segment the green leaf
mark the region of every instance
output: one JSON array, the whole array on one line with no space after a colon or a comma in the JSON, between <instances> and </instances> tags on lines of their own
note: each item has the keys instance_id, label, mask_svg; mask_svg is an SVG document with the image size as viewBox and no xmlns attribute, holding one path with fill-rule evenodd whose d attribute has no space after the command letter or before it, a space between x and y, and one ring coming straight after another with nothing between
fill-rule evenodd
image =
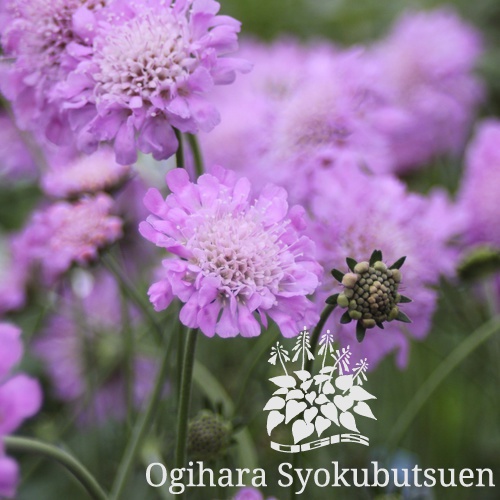
<instances>
[{"instance_id":1,"label":"green leaf","mask_svg":"<svg viewBox=\"0 0 500 500\"><path fill-rule=\"evenodd\" d=\"M337 301L339 294L340 293L335 293L337 294L332 295L327 298L325 302L330 305L337 305Z\"/></svg>"},{"instance_id":2,"label":"green leaf","mask_svg":"<svg viewBox=\"0 0 500 500\"><path fill-rule=\"evenodd\" d=\"M351 322L352 320L352 319L349 315L349 311L346 311L342 316L340 320L340 323L343 324L347 324Z\"/></svg>"},{"instance_id":3,"label":"green leaf","mask_svg":"<svg viewBox=\"0 0 500 500\"><path fill-rule=\"evenodd\" d=\"M346 262L350 270L354 272L354 267L356 266L357 262L357 261L349 257L347 257L346 260Z\"/></svg>"},{"instance_id":4,"label":"green leaf","mask_svg":"<svg viewBox=\"0 0 500 500\"><path fill-rule=\"evenodd\" d=\"M382 252L379 250L374 250L370 258L369 262L370 266L373 266L375 262L383 260L382 259Z\"/></svg>"},{"instance_id":5,"label":"green leaf","mask_svg":"<svg viewBox=\"0 0 500 500\"><path fill-rule=\"evenodd\" d=\"M399 303L411 303L412 301L413 300L403 295L400 295L400 298Z\"/></svg>"},{"instance_id":6,"label":"green leaf","mask_svg":"<svg viewBox=\"0 0 500 500\"><path fill-rule=\"evenodd\" d=\"M412 323L412 322L408 317L406 314L401 311L400 310L396 318L395 319L402 322L407 323Z\"/></svg>"},{"instance_id":7,"label":"green leaf","mask_svg":"<svg viewBox=\"0 0 500 500\"><path fill-rule=\"evenodd\" d=\"M390 269L400 269L404 263L406 259L406 256L399 258L394 264L393 264L388 268Z\"/></svg>"},{"instance_id":8,"label":"green leaf","mask_svg":"<svg viewBox=\"0 0 500 500\"><path fill-rule=\"evenodd\" d=\"M376 322L377 326L381 329L384 329L384 326L382 322Z\"/></svg>"},{"instance_id":9,"label":"green leaf","mask_svg":"<svg viewBox=\"0 0 500 500\"><path fill-rule=\"evenodd\" d=\"M332 275L337 281L342 282L343 276L344 278L344 273L336 269L333 269L331 272Z\"/></svg>"},{"instance_id":10,"label":"green leaf","mask_svg":"<svg viewBox=\"0 0 500 500\"><path fill-rule=\"evenodd\" d=\"M362 342L364 338L366 333L366 329L365 329L360 321L359 320L356 326L356 335L357 341L361 343Z\"/></svg>"}]
</instances>

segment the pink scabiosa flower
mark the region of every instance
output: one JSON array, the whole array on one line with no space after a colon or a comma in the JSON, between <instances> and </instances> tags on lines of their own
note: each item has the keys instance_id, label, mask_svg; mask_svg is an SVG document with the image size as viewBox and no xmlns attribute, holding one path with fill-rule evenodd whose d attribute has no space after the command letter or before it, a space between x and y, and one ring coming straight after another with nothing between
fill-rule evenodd
<instances>
[{"instance_id":1,"label":"pink scabiosa flower","mask_svg":"<svg viewBox=\"0 0 500 500\"><path fill-rule=\"evenodd\" d=\"M63 201L57 202L44 209L36 211L32 216L26 227L16 240L14 245L18 256L35 268L40 267L44 282L49 285L54 283L57 278L65 272L74 264L85 265L97 257L99 249L112 243L122 235L122 223L121 219L111 214L114 203L111 197L101 193L93 197L84 198L74 203Z\"/></svg>"},{"instance_id":2,"label":"pink scabiosa flower","mask_svg":"<svg viewBox=\"0 0 500 500\"><path fill-rule=\"evenodd\" d=\"M101 191L106 191L116 187L124 181L131 172L130 166L120 165L115 162L113 151L107 148L103 148L91 155L83 155L71 160L51 165L52 168L43 175L41 181L44 192L51 196L59 198L69 198L84 194L92 194Z\"/></svg>"},{"instance_id":3,"label":"pink scabiosa flower","mask_svg":"<svg viewBox=\"0 0 500 500\"><path fill-rule=\"evenodd\" d=\"M319 267L314 258L314 245L310 239L302 235L304 229L303 212L298 206L288 211L287 196L283 189L268 185L252 203L250 182L245 178L237 179L235 174L218 167L210 174L201 175L196 184L191 183L185 170L175 169L167 174L167 183L172 192L165 200L157 190L148 190L144 203L153 214L138 228L144 237L175 255L163 261L164 278L149 289L150 300L157 310L165 309L176 296L185 303L180 314L180 321L190 328L200 328L204 334L211 337L216 333L223 337L232 337L240 334L247 337L260 335L261 327L256 315L267 328L266 314L277 323L283 335L288 337L297 335L304 323L313 325L317 318L316 310L306 296L314 292L318 284Z\"/></svg>"},{"instance_id":4,"label":"pink scabiosa flower","mask_svg":"<svg viewBox=\"0 0 500 500\"><path fill-rule=\"evenodd\" d=\"M0 344L2 348L0 352L0 497L5 498L14 498L19 476L17 463L4 454L2 442L2 437L12 433L28 418L32 417L39 411L42 400L42 395L40 387L37 381L24 374L13 374L12 370L22 357L23 349L21 338L21 331L16 327L7 323L0 323Z\"/></svg>"},{"instance_id":5,"label":"pink scabiosa flower","mask_svg":"<svg viewBox=\"0 0 500 500\"><path fill-rule=\"evenodd\" d=\"M131 309L126 312L120 299L120 290L114 278L108 273L101 271L94 273L84 270L75 270L62 292L58 304L57 312L50 316L34 346L34 351L46 367L55 397L70 404L83 424L101 423L108 419L123 419L127 411L127 398L138 408L146 398L152 388L157 365L156 360L145 354L137 353L129 360L131 365L127 372L123 333L126 328L133 328L134 333L140 331L141 326L136 311ZM91 371L95 379L95 387L89 383L88 375ZM132 374L127 383L127 373Z\"/></svg>"},{"instance_id":6,"label":"pink scabiosa flower","mask_svg":"<svg viewBox=\"0 0 500 500\"><path fill-rule=\"evenodd\" d=\"M402 172L420 166L438 154L457 154L462 149L478 104L483 96L482 85L472 72L482 52L480 33L465 22L452 9L447 8L434 11L404 14L396 23L389 35L373 49L374 62L379 69L379 81L386 86L388 96L395 106L400 108L401 114L390 113L380 117L379 126L388 135L396 161L396 170Z\"/></svg>"},{"instance_id":7,"label":"pink scabiosa flower","mask_svg":"<svg viewBox=\"0 0 500 500\"><path fill-rule=\"evenodd\" d=\"M368 261L374 249L382 250L384 264L389 266L406 256L398 293L409 296L414 301L404 305L403 310L414 323L410 324L395 322L387 323L384 330L368 331L362 345L355 342L355 325L337 325L341 310L334 313L335 318L326 326L337 335L343 345L350 345L356 356L367 357L372 367L388 353L396 351L398 366L403 367L407 364L410 338L423 339L429 332L432 316L436 306L437 294L434 288L439 282L440 277L453 275L458 258L458 251L450 245L450 240L463 229L463 214L458 208L451 204L443 192L437 191L427 197L407 192L403 183L389 176L368 176L354 170L343 170L323 181L324 189L322 195L315 198L312 208L314 222L310 235L317 245L319 261L328 272L335 268L347 273L346 257L350 257L359 262ZM327 295L342 291L334 281L325 278L322 293L318 294L318 301L323 302Z\"/></svg>"},{"instance_id":8,"label":"pink scabiosa flower","mask_svg":"<svg viewBox=\"0 0 500 500\"><path fill-rule=\"evenodd\" d=\"M63 81L81 58L89 53L98 16L106 0L6 0L3 18L2 44L5 55L13 60L12 64L8 67L0 85L3 93L12 102L17 121L22 129L43 130L49 139L58 144L67 144L71 137L70 132L54 93L56 85Z\"/></svg>"},{"instance_id":9,"label":"pink scabiosa flower","mask_svg":"<svg viewBox=\"0 0 500 500\"><path fill-rule=\"evenodd\" d=\"M218 16L219 4L212 0L137 0L133 2L117 0L111 4L105 20L101 23L95 41L91 58L81 63L61 90L71 111L71 120L79 135L78 143L85 152L91 151L97 141L113 141L118 163L131 164L137 159L137 150L152 154L155 159L166 159L174 153L178 146L173 127L183 132L196 133L200 130L209 131L220 122L216 108L202 96L216 84L227 84L234 80L236 70L249 70L247 63L231 58L221 56L236 50L240 23L227 16Z\"/></svg>"},{"instance_id":10,"label":"pink scabiosa flower","mask_svg":"<svg viewBox=\"0 0 500 500\"><path fill-rule=\"evenodd\" d=\"M459 202L467 215L467 224L465 234L465 242L470 245L479 244L490 244L500 249L500 232L499 228L500 210L498 200L498 194L500 187L500 120L488 120L481 123L478 127L474 139L468 147L465 164L465 170L460 191L458 196Z\"/></svg>"}]
</instances>

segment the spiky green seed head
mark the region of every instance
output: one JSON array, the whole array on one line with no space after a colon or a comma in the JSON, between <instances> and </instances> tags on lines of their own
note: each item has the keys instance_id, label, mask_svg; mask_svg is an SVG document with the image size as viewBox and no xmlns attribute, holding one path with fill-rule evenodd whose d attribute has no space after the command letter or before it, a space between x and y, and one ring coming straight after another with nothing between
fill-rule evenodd
<instances>
[{"instance_id":1,"label":"spiky green seed head","mask_svg":"<svg viewBox=\"0 0 500 500\"><path fill-rule=\"evenodd\" d=\"M381 261L376 261L371 267L368 262L357 263L354 267L354 272L347 273L343 276L342 283L345 287L343 293L339 294L337 303L340 307L349 309L349 316L353 319L361 320L364 327L368 329L375 327L377 323L395 319L399 311L397 304L401 297L398 291L399 284L401 280L401 272L397 269L388 269L387 265Z\"/></svg>"},{"instance_id":2,"label":"spiky green seed head","mask_svg":"<svg viewBox=\"0 0 500 500\"><path fill-rule=\"evenodd\" d=\"M407 303L412 301L407 297L399 294L398 289L402 279L401 268L407 257L401 257L389 267L382 261L382 251L374 250L368 261L357 262L352 258L345 259L351 272L344 274L336 269L332 269L332 274L344 287L344 291L337 295L337 305L348 310L342 315L340 323L345 324L357 319L356 336L360 343L364 338L366 330L378 326L384 329L383 322L396 320L408 323L412 322L404 312L399 310L398 303Z\"/></svg>"},{"instance_id":3,"label":"spiky green seed head","mask_svg":"<svg viewBox=\"0 0 500 500\"><path fill-rule=\"evenodd\" d=\"M216 459L224 455L230 443L232 432L232 424L219 415L207 410L203 410L193 419L188 423L188 431L187 450L190 457L194 459L205 460L209 460Z\"/></svg>"}]
</instances>

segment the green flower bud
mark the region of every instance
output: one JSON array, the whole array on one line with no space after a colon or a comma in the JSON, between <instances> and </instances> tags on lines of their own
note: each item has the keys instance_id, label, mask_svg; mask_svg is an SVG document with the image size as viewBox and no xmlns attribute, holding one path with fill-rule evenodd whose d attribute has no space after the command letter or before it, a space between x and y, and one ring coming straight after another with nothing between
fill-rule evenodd
<instances>
[{"instance_id":1,"label":"green flower bud","mask_svg":"<svg viewBox=\"0 0 500 500\"><path fill-rule=\"evenodd\" d=\"M232 425L221 416L205 409L199 413L196 417L189 422L188 427L188 436L187 445L188 455L194 459L205 460L216 459L224 455L230 443L232 431Z\"/></svg>"}]
</instances>

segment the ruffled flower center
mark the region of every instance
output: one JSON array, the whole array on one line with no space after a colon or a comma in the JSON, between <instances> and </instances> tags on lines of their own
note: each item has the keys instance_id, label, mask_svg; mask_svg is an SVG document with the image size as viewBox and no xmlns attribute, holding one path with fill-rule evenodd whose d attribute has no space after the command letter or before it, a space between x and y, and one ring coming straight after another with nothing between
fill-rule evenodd
<instances>
[{"instance_id":1,"label":"ruffled flower center","mask_svg":"<svg viewBox=\"0 0 500 500\"><path fill-rule=\"evenodd\" d=\"M196 60L191 54L189 43L190 38L186 20L176 19L170 11L160 14L150 12L137 17L115 29L104 38L101 48L95 56L100 69L94 76L97 82L97 90L99 95L109 94L133 97L138 96L147 100L155 96L169 97L176 94L177 87L182 84L190 73Z\"/></svg>"},{"instance_id":2,"label":"ruffled flower center","mask_svg":"<svg viewBox=\"0 0 500 500\"><path fill-rule=\"evenodd\" d=\"M218 217L214 216L208 218L198 226L194 234L187 243L187 247L192 251L196 263L201 269L204 276L212 276L220 278L222 286L235 295L249 288L253 291L258 291L264 289L277 290L279 283L283 276L282 249L278 241L281 226L277 225L274 229L264 229L255 213L250 212L246 214L237 215L227 214Z\"/></svg>"}]
</instances>

